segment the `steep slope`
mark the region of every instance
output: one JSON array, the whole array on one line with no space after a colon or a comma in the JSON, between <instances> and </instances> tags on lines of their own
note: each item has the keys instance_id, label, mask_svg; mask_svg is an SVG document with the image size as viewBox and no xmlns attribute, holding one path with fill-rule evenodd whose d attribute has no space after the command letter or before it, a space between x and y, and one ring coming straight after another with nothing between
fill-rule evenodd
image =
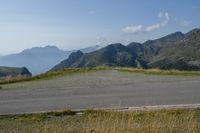
<instances>
[{"instance_id":1,"label":"steep slope","mask_svg":"<svg viewBox=\"0 0 200 133\"><path fill-rule=\"evenodd\" d=\"M68 58L68 59L63 61L51 69L53 70L57 70L62 69L67 67L71 67L73 63L74 64L80 57L81 59L82 54L83 56L83 51L82 53L80 50L76 52L73 52Z\"/></svg>"},{"instance_id":2,"label":"steep slope","mask_svg":"<svg viewBox=\"0 0 200 133\"><path fill-rule=\"evenodd\" d=\"M95 46L92 46L80 49L81 52L86 53L90 53L98 50L102 48L102 47L98 45L93 45ZM74 52L75 52L75 51L74 50Z\"/></svg>"},{"instance_id":3,"label":"steep slope","mask_svg":"<svg viewBox=\"0 0 200 133\"><path fill-rule=\"evenodd\" d=\"M185 34L183 39L172 42L166 46L161 49L160 50L151 60L149 64L150 67L155 67L165 69L171 69L190 70L196 70L200 69L200 29L195 29Z\"/></svg>"},{"instance_id":4,"label":"steep slope","mask_svg":"<svg viewBox=\"0 0 200 133\"><path fill-rule=\"evenodd\" d=\"M0 66L0 79L1 79L8 76L12 77L23 76L31 76L32 75L28 70L28 69L24 67L20 68L12 67L8 67Z\"/></svg>"},{"instance_id":5,"label":"steep slope","mask_svg":"<svg viewBox=\"0 0 200 133\"><path fill-rule=\"evenodd\" d=\"M108 46L94 52L85 54L80 54L80 52L73 53L69 58L63 61L51 70L66 68L67 67L86 67L105 66L119 66L126 67L124 66L140 67L145 65L145 62L141 60L137 56L137 54L127 47L119 43L115 44L108 45ZM78 58L73 58L73 62L71 57L80 57Z\"/></svg>"},{"instance_id":6,"label":"steep slope","mask_svg":"<svg viewBox=\"0 0 200 133\"><path fill-rule=\"evenodd\" d=\"M144 58L149 62L151 62L152 58L153 58L157 55L161 53L163 52L161 51L165 51L165 48L170 46L170 45L175 43L183 39L184 39L185 35L183 33L179 32L175 32L175 33L170 34L166 36L155 40L151 40L147 41L144 43L143 44L144 50L145 48L143 55L144 53Z\"/></svg>"}]
</instances>

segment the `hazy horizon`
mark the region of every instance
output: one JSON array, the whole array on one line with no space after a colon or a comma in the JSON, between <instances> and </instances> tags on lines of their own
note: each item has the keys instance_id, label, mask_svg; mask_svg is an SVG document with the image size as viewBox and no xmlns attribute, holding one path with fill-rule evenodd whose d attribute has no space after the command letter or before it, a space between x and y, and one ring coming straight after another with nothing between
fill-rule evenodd
<instances>
[{"instance_id":1,"label":"hazy horizon","mask_svg":"<svg viewBox=\"0 0 200 133\"><path fill-rule=\"evenodd\" d=\"M43 47L47 45L54 45L64 50L72 50L97 45L103 46L112 43L122 43L126 45L130 42L143 42L147 40L158 38L177 31L187 32L195 28L200 28L200 17L198 17L198 13L200 10L200 1L193 0L189 1L184 0L180 2L176 1L171 2L167 1L152 0L147 2L136 0L116 1L112 0L108 1L104 0L100 1L94 0L86 0L82 1L74 0L37 0L33 1L29 0L0 0L0 27L1 31L0 33L1 37L0 42L0 55L4 55L13 53L17 53L25 49L35 47Z\"/></svg>"},{"instance_id":2,"label":"hazy horizon","mask_svg":"<svg viewBox=\"0 0 200 133\"><path fill-rule=\"evenodd\" d=\"M93 45L82 47L80 47L76 49L64 49L60 47L58 46L60 45L52 44L48 44L44 45L46 44L40 45L36 45L34 46L21 49L21 50L8 53L5 53L1 54L0 52L0 56L4 56L13 54L17 54L25 50L31 49L34 48L44 48L50 46L54 46L61 50L66 51L71 51L83 49L95 46L99 46L104 47L110 44L111 44L113 43L109 43L107 44L102 44L104 45L99 44ZM129 42L125 43L127 44L121 43L124 45L127 45L132 42L137 42L135 41L131 41ZM148 39L142 42L137 41L140 43L143 43L149 40L150 40L152 39ZM175 31L171 33L166 34L168 35L176 32L180 32L182 31ZM194 29L190 29L190 30L186 32L181 32L184 33L186 33ZM116 43L120 43L122 42L114 42ZM159 39L157 38L152 38L155 39ZM162 35L161 37L163 37Z\"/></svg>"}]
</instances>

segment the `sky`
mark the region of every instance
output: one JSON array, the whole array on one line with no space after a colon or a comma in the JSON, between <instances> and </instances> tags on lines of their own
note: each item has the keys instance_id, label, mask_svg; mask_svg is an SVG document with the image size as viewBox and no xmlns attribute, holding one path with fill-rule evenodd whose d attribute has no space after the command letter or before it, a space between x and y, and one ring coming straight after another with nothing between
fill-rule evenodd
<instances>
[{"instance_id":1,"label":"sky","mask_svg":"<svg viewBox=\"0 0 200 133\"><path fill-rule=\"evenodd\" d=\"M73 50L95 45L99 45L104 46L113 43L122 43L126 45L131 42L143 42L151 39L155 39L177 31L187 32L195 28L200 28L200 0L0 0L0 55L2 55L19 52L24 49L39 46L54 45L64 50Z\"/></svg>"}]
</instances>

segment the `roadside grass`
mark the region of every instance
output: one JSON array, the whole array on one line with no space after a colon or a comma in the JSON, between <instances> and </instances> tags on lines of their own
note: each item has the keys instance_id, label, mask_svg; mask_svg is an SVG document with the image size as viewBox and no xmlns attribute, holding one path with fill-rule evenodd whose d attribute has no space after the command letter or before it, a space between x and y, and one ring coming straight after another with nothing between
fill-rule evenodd
<instances>
[{"instance_id":1,"label":"roadside grass","mask_svg":"<svg viewBox=\"0 0 200 133\"><path fill-rule=\"evenodd\" d=\"M0 81L0 85L8 84L13 83L22 82L29 81L42 80L46 80L51 79L55 77L69 75L80 73L87 72L93 72L103 70L108 70L112 68L108 67L97 67L91 68L93 67L89 68L90 67L86 68L68 68L56 71L53 71L49 72L34 76L30 77L22 77L12 78L1 80Z\"/></svg>"},{"instance_id":2,"label":"roadside grass","mask_svg":"<svg viewBox=\"0 0 200 133\"><path fill-rule=\"evenodd\" d=\"M37 113L24 114L14 115L4 115L0 116L0 122L1 120L10 119L24 121L34 121L32 122L40 121L53 117L59 117L66 116L70 115L68 116L76 115L76 112L68 109L64 109L66 110L58 111L47 112Z\"/></svg>"},{"instance_id":3,"label":"roadside grass","mask_svg":"<svg viewBox=\"0 0 200 133\"><path fill-rule=\"evenodd\" d=\"M64 133L69 132L74 133L78 132L89 133L93 132L102 133L117 133L126 132L149 133L161 133L159 132L166 133L172 132L181 133L197 133L200 129L200 109L164 109L166 110L147 111L149 110L141 111L135 111L123 112L115 111L93 110L89 110L85 111L82 115L75 115L75 112L71 111L63 111L66 113L58 112L54 113L52 112L48 113L30 114L15 116L8 116L0 117L0 132L13 133L36 133L34 132L41 133Z\"/></svg>"},{"instance_id":4,"label":"roadside grass","mask_svg":"<svg viewBox=\"0 0 200 133\"><path fill-rule=\"evenodd\" d=\"M46 80L51 79L55 77L62 76L70 75L80 73L89 72L93 72L103 70L114 70L127 72L140 73L146 74L163 75L168 75L185 76L200 76L200 71L188 71L170 70L150 69L145 69L126 67L112 67L101 66L97 67L93 67L77 68L68 68L60 70L54 71L52 71L38 75L30 77L25 77L9 78L2 80L0 80L0 85L8 84L13 83L29 81L42 80Z\"/></svg>"},{"instance_id":5,"label":"roadside grass","mask_svg":"<svg viewBox=\"0 0 200 133\"><path fill-rule=\"evenodd\" d=\"M152 69L146 69L138 68L122 67L116 67L115 70L123 71L127 72L140 73L147 74L162 75L168 75L183 76L200 76L200 71L182 71L173 69L171 70Z\"/></svg>"}]
</instances>

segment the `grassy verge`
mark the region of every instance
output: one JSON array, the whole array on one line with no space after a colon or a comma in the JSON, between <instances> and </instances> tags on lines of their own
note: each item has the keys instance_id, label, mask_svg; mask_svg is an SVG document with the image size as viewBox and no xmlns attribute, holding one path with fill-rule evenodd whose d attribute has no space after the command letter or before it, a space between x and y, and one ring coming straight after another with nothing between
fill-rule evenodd
<instances>
[{"instance_id":1,"label":"grassy verge","mask_svg":"<svg viewBox=\"0 0 200 133\"><path fill-rule=\"evenodd\" d=\"M100 67L82 68L68 68L61 70L49 72L42 74L31 77L23 77L13 78L2 80L0 80L0 85L14 83L28 81L40 80L42 79L44 80L51 79L55 77L61 76L74 74L86 72L92 72L102 70L115 70L129 72L140 73L147 74L164 75L169 75L186 76L200 76L200 71L187 71L169 70L151 69L139 69L135 68L117 67L106 67L102 66L104 67Z\"/></svg>"},{"instance_id":2,"label":"grassy verge","mask_svg":"<svg viewBox=\"0 0 200 133\"><path fill-rule=\"evenodd\" d=\"M124 67L120 68L122 67L119 67L115 68L116 70L128 72L140 73L147 74L162 75L170 75L185 76L200 76L200 71L185 71L173 70L169 70L153 69L145 69L129 68Z\"/></svg>"},{"instance_id":3,"label":"grassy verge","mask_svg":"<svg viewBox=\"0 0 200 133\"><path fill-rule=\"evenodd\" d=\"M106 133L137 132L142 133L161 133L159 132L166 133L172 132L183 133L194 133L200 131L200 109L173 109L169 110L149 111L120 112L114 111L97 111L91 110L85 111L83 115L74 115L74 113L70 111L65 111L65 113L60 112L52 113L54 112L49 113L35 114L15 116L10 117L8 116L0 118L0 132L12 133L36 133L34 132L41 133L64 133L69 132L74 133L78 132L91 133L91 132Z\"/></svg>"},{"instance_id":4,"label":"grassy verge","mask_svg":"<svg viewBox=\"0 0 200 133\"><path fill-rule=\"evenodd\" d=\"M14 83L28 81L41 80L41 79L45 80L54 78L55 77L61 76L74 74L79 73L88 72L92 72L102 70L107 70L112 68L106 67L95 67L93 68L69 68L57 71L48 72L43 74L38 75L31 77L27 77L13 78L2 80L0 80L0 85Z\"/></svg>"}]
</instances>

